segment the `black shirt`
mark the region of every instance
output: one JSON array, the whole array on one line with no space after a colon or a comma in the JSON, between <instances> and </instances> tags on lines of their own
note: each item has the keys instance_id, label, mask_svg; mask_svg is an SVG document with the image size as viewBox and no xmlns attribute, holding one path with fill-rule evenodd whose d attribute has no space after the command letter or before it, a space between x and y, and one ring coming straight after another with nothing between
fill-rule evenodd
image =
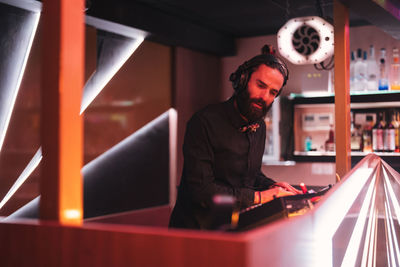
<instances>
[{"instance_id":1,"label":"black shirt","mask_svg":"<svg viewBox=\"0 0 400 267\"><path fill-rule=\"evenodd\" d=\"M261 126L255 131L250 130L243 132L239 129L247 124L234 105L234 99L232 98L225 102L208 106L194 114L187 124L183 148L184 158L184 166L176 204L172 213L170 223L170 227L195 228L207 228L207 222L212 202L212 197L217 194L227 194L235 197L239 208L247 207L253 203L255 190L265 190L275 182L267 177L261 172L262 157L264 152L266 132L265 122L261 120L257 123Z\"/></svg>"}]
</instances>

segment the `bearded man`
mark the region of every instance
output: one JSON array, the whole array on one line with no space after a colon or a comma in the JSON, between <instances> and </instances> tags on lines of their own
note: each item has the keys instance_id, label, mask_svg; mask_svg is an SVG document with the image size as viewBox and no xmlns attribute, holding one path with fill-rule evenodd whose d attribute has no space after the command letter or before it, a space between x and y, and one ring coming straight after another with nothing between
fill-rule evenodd
<instances>
[{"instance_id":1,"label":"bearded man","mask_svg":"<svg viewBox=\"0 0 400 267\"><path fill-rule=\"evenodd\" d=\"M277 183L263 174L261 169L266 137L266 128L264 119L274 100L281 92L288 79L288 70L285 63L276 56L272 48L267 45L262 48L262 54L254 57L240 65L230 77L234 90L233 96L228 100L218 104L210 105L194 114L187 124L183 147L184 159L184 165L176 203L170 219L170 227L201 229L209 228L209 220L214 195L230 195L235 197L237 207L241 209L256 204L268 202L273 198L300 193L286 182Z\"/></svg>"}]
</instances>

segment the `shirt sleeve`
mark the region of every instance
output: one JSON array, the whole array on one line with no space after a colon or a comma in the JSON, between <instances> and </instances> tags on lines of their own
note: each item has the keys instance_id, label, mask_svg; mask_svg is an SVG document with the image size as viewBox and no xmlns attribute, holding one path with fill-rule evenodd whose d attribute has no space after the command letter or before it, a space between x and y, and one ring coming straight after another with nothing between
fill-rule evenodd
<instances>
[{"instance_id":1,"label":"shirt sleeve","mask_svg":"<svg viewBox=\"0 0 400 267\"><path fill-rule=\"evenodd\" d=\"M241 207L248 206L254 203L254 190L247 188L235 188L215 179L214 170L214 153L206 127L206 122L198 115L194 115L187 125L183 148L184 160L183 178L185 179L185 188L190 197L193 202L204 207L210 207L212 203L212 197L217 194L225 194L234 196L236 198L238 206Z\"/></svg>"},{"instance_id":2,"label":"shirt sleeve","mask_svg":"<svg viewBox=\"0 0 400 267\"><path fill-rule=\"evenodd\" d=\"M269 189L269 187L275 183L276 183L273 179L266 177L262 171L260 169L256 174L256 186L261 189L259 190L264 190Z\"/></svg>"}]
</instances>

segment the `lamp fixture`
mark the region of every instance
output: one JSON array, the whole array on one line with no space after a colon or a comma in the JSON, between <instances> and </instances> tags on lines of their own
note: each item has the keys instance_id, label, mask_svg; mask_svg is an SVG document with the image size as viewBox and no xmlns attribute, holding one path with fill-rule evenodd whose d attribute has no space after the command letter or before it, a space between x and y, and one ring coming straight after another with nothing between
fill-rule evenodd
<instances>
[{"instance_id":1,"label":"lamp fixture","mask_svg":"<svg viewBox=\"0 0 400 267\"><path fill-rule=\"evenodd\" d=\"M317 64L332 56L334 51L334 31L332 25L320 17L316 16L311 16L307 17L300 17L291 19L278 31L277 40L279 53L293 64L301 65L306 64Z\"/></svg>"}]
</instances>

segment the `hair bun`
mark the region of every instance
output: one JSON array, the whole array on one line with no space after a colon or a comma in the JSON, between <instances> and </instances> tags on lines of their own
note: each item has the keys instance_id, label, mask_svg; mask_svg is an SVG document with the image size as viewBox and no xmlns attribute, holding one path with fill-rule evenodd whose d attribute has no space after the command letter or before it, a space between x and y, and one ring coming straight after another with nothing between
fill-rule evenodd
<instances>
[{"instance_id":1,"label":"hair bun","mask_svg":"<svg viewBox=\"0 0 400 267\"><path fill-rule=\"evenodd\" d=\"M275 55L276 53L276 51L272 45L269 45L267 44L263 46L261 50L261 53L264 55Z\"/></svg>"}]
</instances>

